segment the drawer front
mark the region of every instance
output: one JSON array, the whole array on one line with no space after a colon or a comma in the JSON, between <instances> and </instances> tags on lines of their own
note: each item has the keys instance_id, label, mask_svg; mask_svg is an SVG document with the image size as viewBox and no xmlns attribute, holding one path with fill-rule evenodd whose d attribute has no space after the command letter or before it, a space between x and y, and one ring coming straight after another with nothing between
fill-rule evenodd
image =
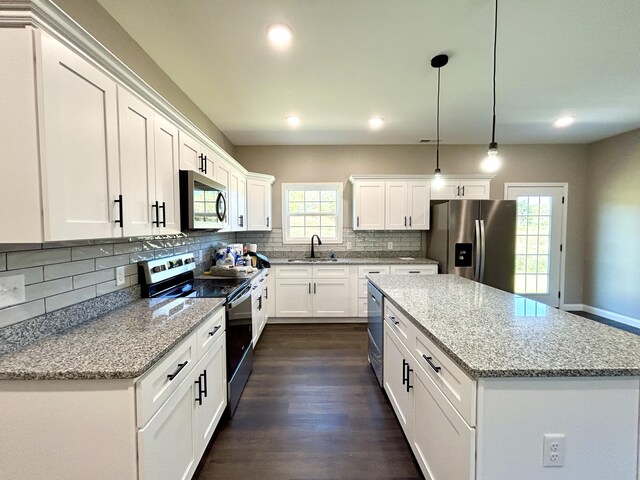
<instances>
[{"instance_id":1,"label":"drawer front","mask_svg":"<svg viewBox=\"0 0 640 480\"><path fill-rule=\"evenodd\" d=\"M419 364L427 373L443 394L470 426L475 426L476 420L476 382L459 367L453 360L412 324L414 344L410 350Z\"/></svg>"},{"instance_id":2,"label":"drawer front","mask_svg":"<svg viewBox=\"0 0 640 480\"><path fill-rule=\"evenodd\" d=\"M191 334L138 380L136 384L137 407L138 411L138 427L143 427L189 374L197 362L197 354L196 335Z\"/></svg>"},{"instance_id":3,"label":"drawer front","mask_svg":"<svg viewBox=\"0 0 640 480\"><path fill-rule=\"evenodd\" d=\"M224 306L213 313L198 329L196 333L197 349L197 358L200 359L218 339L223 336L225 329L225 309Z\"/></svg>"},{"instance_id":4,"label":"drawer front","mask_svg":"<svg viewBox=\"0 0 640 480\"><path fill-rule=\"evenodd\" d=\"M390 273L393 274L437 274L437 265L395 265L391 266Z\"/></svg>"},{"instance_id":5,"label":"drawer front","mask_svg":"<svg viewBox=\"0 0 640 480\"><path fill-rule=\"evenodd\" d=\"M392 305L389 301L384 301L384 310L385 314L384 319L386 323L390 326L392 331L396 333L399 338L409 350L413 342L414 330L411 329L411 322Z\"/></svg>"},{"instance_id":6,"label":"drawer front","mask_svg":"<svg viewBox=\"0 0 640 480\"><path fill-rule=\"evenodd\" d=\"M349 278L349 266L338 266L321 265L317 266L313 266L313 275L314 279L329 278Z\"/></svg>"},{"instance_id":7,"label":"drawer front","mask_svg":"<svg viewBox=\"0 0 640 480\"><path fill-rule=\"evenodd\" d=\"M366 279L358 279L358 297L361 298L367 298L368 296L368 280Z\"/></svg>"},{"instance_id":8,"label":"drawer front","mask_svg":"<svg viewBox=\"0 0 640 480\"><path fill-rule=\"evenodd\" d=\"M276 278L296 278L311 279L313 274L313 266L299 266L277 266L275 269Z\"/></svg>"},{"instance_id":9,"label":"drawer front","mask_svg":"<svg viewBox=\"0 0 640 480\"><path fill-rule=\"evenodd\" d=\"M369 265L367 266L362 266L358 267L358 278L364 279L366 275L373 274L389 274L389 265Z\"/></svg>"},{"instance_id":10,"label":"drawer front","mask_svg":"<svg viewBox=\"0 0 640 480\"><path fill-rule=\"evenodd\" d=\"M365 317L365 319L368 315L368 298L359 298L358 301L358 317Z\"/></svg>"}]
</instances>

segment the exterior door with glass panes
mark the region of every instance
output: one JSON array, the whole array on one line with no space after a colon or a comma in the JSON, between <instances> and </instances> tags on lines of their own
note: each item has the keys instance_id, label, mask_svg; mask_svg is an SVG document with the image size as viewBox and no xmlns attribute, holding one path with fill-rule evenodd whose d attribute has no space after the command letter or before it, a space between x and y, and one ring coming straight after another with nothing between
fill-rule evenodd
<instances>
[{"instance_id":1,"label":"exterior door with glass panes","mask_svg":"<svg viewBox=\"0 0 640 480\"><path fill-rule=\"evenodd\" d=\"M517 201L515 272L515 286L514 293L555 307L560 306L560 284L562 251L561 251L565 189L564 185L530 185L506 184L505 189L505 199Z\"/></svg>"}]
</instances>

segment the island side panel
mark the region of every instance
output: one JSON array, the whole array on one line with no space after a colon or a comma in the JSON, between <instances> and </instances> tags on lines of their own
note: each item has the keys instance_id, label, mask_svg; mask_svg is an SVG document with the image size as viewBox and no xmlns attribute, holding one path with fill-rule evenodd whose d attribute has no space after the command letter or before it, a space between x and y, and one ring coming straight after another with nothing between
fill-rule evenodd
<instances>
[{"instance_id":1,"label":"island side panel","mask_svg":"<svg viewBox=\"0 0 640 480\"><path fill-rule=\"evenodd\" d=\"M52 480L77 479L105 480L110 479L137 480L135 399L133 380L0 380L0 470L2 478L13 479L23 478Z\"/></svg>"},{"instance_id":2,"label":"island side panel","mask_svg":"<svg viewBox=\"0 0 640 480\"><path fill-rule=\"evenodd\" d=\"M488 480L514 478L521 480L638 480L638 438L640 383L640 377L561 377L557 378L502 378L480 379L478 386L477 480ZM543 467L543 439L545 434L561 434L565 436L564 467Z\"/></svg>"}]
</instances>

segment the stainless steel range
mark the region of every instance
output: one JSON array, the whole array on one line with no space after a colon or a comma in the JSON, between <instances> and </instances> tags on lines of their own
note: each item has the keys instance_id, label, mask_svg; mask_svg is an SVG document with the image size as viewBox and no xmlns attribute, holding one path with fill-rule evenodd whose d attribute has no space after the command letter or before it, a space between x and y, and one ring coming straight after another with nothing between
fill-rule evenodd
<instances>
[{"instance_id":1,"label":"stainless steel range","mask_svg":"<svg viewBox=\"0 0 640 480\"><path fill-rule=\"evenodd\" d=\"M233 415L245 385L251 373L253 360L251 289L250 280L245 278L194 278L195 265L194 254L190 253L139 263L142 293L144 297L163 297L174 298L185 297L226 298L226 341L229 415Z\"/></svg>"}]
</instances>

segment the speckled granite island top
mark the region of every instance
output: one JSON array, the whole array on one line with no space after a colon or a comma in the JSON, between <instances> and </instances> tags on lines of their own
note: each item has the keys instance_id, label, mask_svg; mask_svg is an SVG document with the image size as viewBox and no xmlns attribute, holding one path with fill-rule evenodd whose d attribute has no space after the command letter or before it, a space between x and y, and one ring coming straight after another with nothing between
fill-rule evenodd
<instances>
[{"instance_id":1,"label":"speckled granite island top","mask_svg":"<svg viewBox=\"0 0 640 480\"><path fill-rule=\"evenodd\" d=\"M401 310L422 331L473 377L616 376L640 376L640 337L494 288L452 275L429 275L412 277L410 282L403 275L370 275L370 279L384 294L386 299Z\"/></svg>"},{"instance_id":2,"label":"speckled granite island top","mask_svg":"<svg viewBox=\"0 0 640 480\"><path fill-rule=\"evenodd\" d=\"M385 257L339 258L335 261L329 261L323 256L324 261L315 261L305 258L296 258L291 261L287 258L270 258L269 260L271 265L291 265L310 264L314 265L318 264L323 265L341 264L358 265L401 265L405 264L410 265L438 265L437 261L428 258L412 257Z\"/></svg>"},{"instance_id":3,"label":"speckled granite island top","mask_svg":"<svg viewBox=\"0 0 640 480\"><path fill-rule=\"evenodd\" d=\"M220 298L163 299L143 299L65 331L51 335L18 351L0 356L0 379L134 379L142 374L190 333L210 314L224 304L225 300Z\"/></svg>"}]
</instances>

